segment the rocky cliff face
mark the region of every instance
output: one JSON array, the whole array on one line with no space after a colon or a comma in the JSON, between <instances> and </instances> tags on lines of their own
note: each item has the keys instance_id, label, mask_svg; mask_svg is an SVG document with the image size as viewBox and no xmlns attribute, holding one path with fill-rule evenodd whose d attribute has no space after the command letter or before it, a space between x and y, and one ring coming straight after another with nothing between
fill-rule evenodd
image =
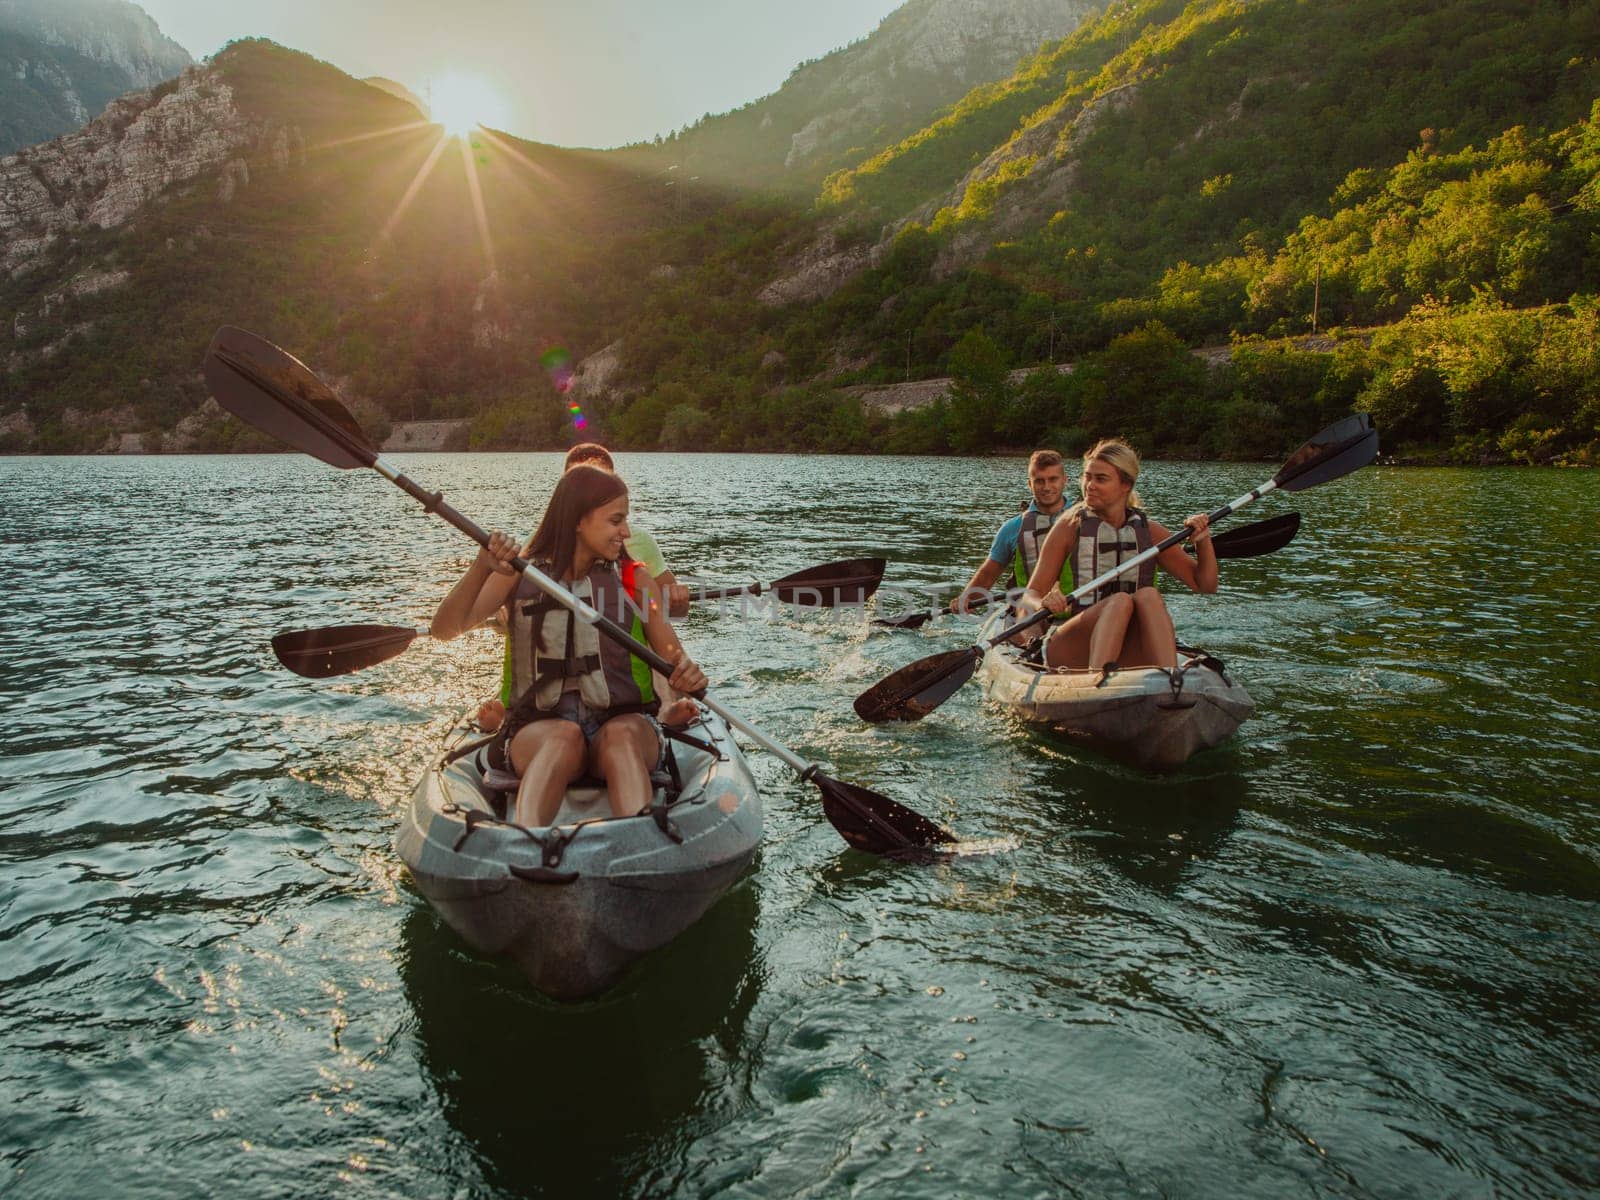
<instances>
[{"instance_id":1,"label":"rocky cliff face","mask_svg":"<svg viewBox=\"0 0 1600 1200\"><path fill-rule=\"evenodd\" d=\"M234 104L232 90L217 71L193 67L175 81L117 99L95 120L78 132L0 159L0 270L9 275L24 268L58 237L86 224L107 228L122 224L143 204L172 184L194 178L209 169L228 164L247 149L266 149L280 166L304 152L303 140L293 128L272 129L243 115ZM249 177L242 161L221 174L218 198L226 200Z\"/></svg>"},{"instance_id":2,"label":"rocky cliff face","mask_svg":"<svg viewBox=\"0 0 1600 1200\"><path fill-rule=\"evenodd\" d=\"M976 86L1008 76L1022 56L1036 52L1043 42L1064 37L1103 6L1103 0L909 0L861 41L797 68L777 92L728 115L712 118L670 140L666 149L687 169L715 178L786 183L804 191L835 168L853 163L924 126L940 108L952 104Z\"/></svg>"},{"instance_id":3,"label":"rocky cliff face","mask_svg":"<svg viewBox=\"0 0 1600 1200\"><path fill-rule=\"evenodd\" d=\"M174 77L193 63L187 51L164 35L144 11L126 0L0 0L0 155L75 130L103 110L110 101L128 91L151 87Z\"/></svg>"},{"instance_id":4,"label":"rocky cliff face","mask_svg":"<svg viewBox=\"0 0 1600 1200\"><path fill-rule=\"evenodd\" d=\"M884 20L871 37L822 61L797 70L785 86L807 90L815 80L814 115L792 134L784 165L793 168L830 149L838 151L859 144L860 134L903 115L925 118L931 113L912 114L916 100L937 97L937 104L951 103L975 86L1007 76L1022 56L1038 51L1042 42L1067 36L1088 16L1104 6L1097 0L913 0Z\"/></svg>"}]
</instances>

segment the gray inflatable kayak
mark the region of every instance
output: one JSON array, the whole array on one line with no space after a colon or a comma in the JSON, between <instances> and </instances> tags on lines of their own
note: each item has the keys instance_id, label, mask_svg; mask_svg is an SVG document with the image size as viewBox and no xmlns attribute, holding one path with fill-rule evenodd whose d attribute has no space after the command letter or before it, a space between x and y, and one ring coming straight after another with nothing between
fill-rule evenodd
<instances>
[{"instance_id":1,"label":"gray inflatable kayak","mask_svg":"<svg viewBox=\"0 0 1600 1200\"><path fill-rule=\"evenodd\" d=\"M1004 645L988 649L977 673L986 696L1024 720L1043 724L1071 739L1153 771L1175 770L1196 752L1223 742L1253 713L1254 703L1244 688L1230 679L1219 661L1199 650L1183 650L1175 671L1154 667L1119 670L1102 679L1099 669L1079 671L1051 669L1021 661L1017 648ZM980 640L1001 634L1006 614L999 611L985 623Z\"/></svg>"},{"instance_id":2,"label":"gray inflatable kayak","mask_svg":"<svg viewBox=\"0 0 1600 1200\"><path fill-rule=\"evenodd\" d=\"M416 785L395 843L417 886L449 925L477 950L514 958L535 988L557 999L581 999L606 989L635 959L673 940L707 911L748 866L762 837L763 806L750 769L722 719L707 712L687 732L715 752L672 741L681 790L661 774L650 808L635 817L613 818L600 786L571 787L552 827L527 828L501 820L498 787L515 780L484 768L481 749L453 758L448 750Z\"/></svg>"}]
</instances>

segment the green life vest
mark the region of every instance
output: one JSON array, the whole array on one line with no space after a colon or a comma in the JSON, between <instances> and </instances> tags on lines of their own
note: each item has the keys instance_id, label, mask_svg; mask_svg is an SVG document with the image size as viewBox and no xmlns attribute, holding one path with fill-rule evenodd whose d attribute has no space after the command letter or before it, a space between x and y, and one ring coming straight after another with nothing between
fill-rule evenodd
<instances>
[{"instance_id":1,"label":"green life vest","mask_svg":"<svg viewBox=\"0 0 1600 1200\"><path fill-rule=\"evenodd\" d=\"M1039 550L1051 527L1067 512L1066 507L1055 514L1045 514L1030 506L1023 515L1013 560L1013 573L1017 588L1026 588L1038 561ZM1059 581L1064 592L1070 591L1071 577L1071 563L1063 562Z\"/></svg>"},{"instance_id":2,"label":"green life vest","mask_svg":"<svg viewBox=\"0 0 1600 1200\"><path fill-rule=\"evenodd\" d=\"M501 696L508 708L531 693L534 711L552 711L571 680L587 706L600 712L654 711L658 705L649 664L552 600L523 579L509 603L510 616L507 649L510 672ZM585 576L568 584L568 590L641 641L645 640L643 613L647 597L638 563L627 559L619 564L597 562Z\"/></svg>"}]
</instances>

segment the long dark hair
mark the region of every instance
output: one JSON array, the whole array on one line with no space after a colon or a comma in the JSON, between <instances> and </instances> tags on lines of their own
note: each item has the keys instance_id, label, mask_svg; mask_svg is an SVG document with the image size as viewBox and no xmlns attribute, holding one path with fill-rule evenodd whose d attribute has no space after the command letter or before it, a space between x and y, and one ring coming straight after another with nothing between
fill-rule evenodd
<instances>
[{"instance_id":1,"label":"long dark hair","mask_svg":"<svg viewBox=\"0 0 1600 1200\"><path fill-rule=\"evenodd\" d=\"M571 468L564 473L555 488L543 517L523 555L532 561L549 564L551 574L558 578L572 567L577 547L577 525L590 512L628 493L627 485L618 475L597 467L581 464Z\"/></svg>"}]
</instances>

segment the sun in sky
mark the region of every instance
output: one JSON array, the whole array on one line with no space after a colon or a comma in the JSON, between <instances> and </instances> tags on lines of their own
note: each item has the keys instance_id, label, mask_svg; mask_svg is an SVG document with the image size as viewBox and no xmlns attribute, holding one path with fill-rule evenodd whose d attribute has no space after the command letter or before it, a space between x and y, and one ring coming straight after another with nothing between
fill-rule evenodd
<instances>
[{"instance_id":1,"label":"sun in sky","mask_svg":"<svg viewBox=\"0 0 1600 1200\"><path fill-rule=\"evenodd\" d=\"M433 120L443 126L447 135L465 135L480 125L492 128L504 128L509 122L509 109L503 97L481 76L458 72L449 72L432 79L427 98Z\"/></svg>"}]
</instances>

